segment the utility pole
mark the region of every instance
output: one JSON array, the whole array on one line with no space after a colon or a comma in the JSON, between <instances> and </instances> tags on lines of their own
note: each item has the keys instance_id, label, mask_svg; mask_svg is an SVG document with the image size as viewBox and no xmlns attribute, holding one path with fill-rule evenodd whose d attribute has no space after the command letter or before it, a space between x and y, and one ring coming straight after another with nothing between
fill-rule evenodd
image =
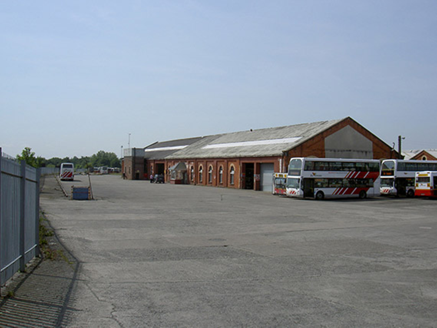
<instances>
[{"instance_id":1,"label":"utility pole","mask_svg":"<svg viewBox=\"0 0 437 328\"><path fill-rule=\"evenodd\" d=\"M130 139L131 133L129 133L128 136L128 149L130 149Z\"/></svg>"}]
</instances>

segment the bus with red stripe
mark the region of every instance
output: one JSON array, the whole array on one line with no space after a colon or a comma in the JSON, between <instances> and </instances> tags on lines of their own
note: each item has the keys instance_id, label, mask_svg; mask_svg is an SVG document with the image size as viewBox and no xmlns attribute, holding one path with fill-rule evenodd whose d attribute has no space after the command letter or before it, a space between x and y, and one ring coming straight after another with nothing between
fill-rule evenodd
<instances>
[{"instance_id":1,"label":"bus with red stripe","mask_svg":"<svg viewBox=\"0 0 437 328\"><path fill-rule=\"evenodd\" d=\"M397 197L402 196L413 197L415 194L415 178L416 172L431 171L437 171L437 161L423 160L410 160L390 159L382 160L381 169L381 178L380 191L382 196L395 196Z\"/></svg>"},{"instance_id":2,"label":"bus with red stripe","mask_svg":"<svg viewBox=\"0 0 437 328\"><path fill-rule=\"evenodd\" d=\"M287 180L286 195L290 197L303 198L313 198L319 200L326 198L343 198L354 197L363 198L380 196L380 164L379 160L367 159L349 159L327 158L290 158Z\"/></svg>"},{"instance_id":3,"label":"bus with red stripe","mask_svg":"<svg viewBox=\"0 0 437 328\"><path fill-rule=\"evenodd\" d=\"M415 196L424 197L428 197L437 198L437 171L424 171L422 172L416 172L415 177Z\"/></svg>"},{"instance_id":4,"label":"bus with red stripe","mask_svg":"<svg viewBox=\"0 0 437 328\"><path fill-rule=\"evenodd\" d=\"M60 170L60 179L63 180L74 180L74 164L72 163L61 163Z\"/></svg>"}]
</instances>

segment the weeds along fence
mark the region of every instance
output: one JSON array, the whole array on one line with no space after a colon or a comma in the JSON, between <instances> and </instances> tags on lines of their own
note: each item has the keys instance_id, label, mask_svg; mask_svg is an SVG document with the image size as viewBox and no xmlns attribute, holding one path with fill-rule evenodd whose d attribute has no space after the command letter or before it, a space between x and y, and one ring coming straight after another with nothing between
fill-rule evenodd
<instances>
[{"instance_id":1,"label":"weeds along fence","mask_svg":"<svg viewBox=\"0 0 437 328\"><path fill-rule=\"evenodd\" d=\"M0 262L0 286L2 286L18 271L24 271L27 263L39 254L39 196L40 170L26 165L24 161L18 162L12 158L2 153L1 147L0 150Z\"/></svg>"}]
</instances>

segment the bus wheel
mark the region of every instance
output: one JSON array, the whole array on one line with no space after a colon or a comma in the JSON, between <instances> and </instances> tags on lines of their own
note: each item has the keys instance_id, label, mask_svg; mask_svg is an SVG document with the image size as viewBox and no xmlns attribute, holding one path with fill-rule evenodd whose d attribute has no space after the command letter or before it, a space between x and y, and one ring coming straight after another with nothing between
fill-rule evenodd
<instances>
[{"instance_id":1,"label":"bus wheel","mask_svg":"<svg viewBox=\"0 0 437 328\"><path fill-rule=\"evenodd\" d=\"M414 193L412 189L410 189L409 191L408 189L407 196L407 197L411 197L409 198L414 197Z\"/></svg>"},{"instance_id":2,"label":"bus wheel","mask_svg":"<svg viewBox=\"0 0 437 328\"><path fill-rule=\"evenodd\" d=\"M365 199L366 197L367 196L365 191L363 189L361 192L360 190L359 197L361 199Z\"/></svg>"},{"instance_id":3,"label":"bus wheel","mask_svg":"<svg viewBox=\"0 0 437 328\"><path fill-rule=\"evenodd\" d=\"M315 200L323 200L324 198L324 193L322 191L318 191L315 198L317 199Z\"/></svg>"}]
</instances>

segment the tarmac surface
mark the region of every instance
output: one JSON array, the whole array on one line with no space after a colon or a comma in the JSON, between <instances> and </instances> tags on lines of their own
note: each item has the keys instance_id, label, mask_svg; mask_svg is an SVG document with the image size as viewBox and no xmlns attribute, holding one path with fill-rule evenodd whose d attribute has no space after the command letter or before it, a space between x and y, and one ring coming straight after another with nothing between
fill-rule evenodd
<instances>
[{"instance_id":1,"label":"tarmac surface","mask_svg":"<svg viewBox=\"0 0 437 328\"><path fill-rule=\"evenodd\" d=\"M27 267L25 273L18 273L11 279L1 291L2 298L0 302L0 327L66 327L70 321L70 314L76 310L69 307L70 298L74 288L79 266L77 261L58 239L50 223L42 212L40 224L44 226L49 233L45 238L47 242L41 257L33 260ZM65 198L63 191L54 178L50 176L48 180L41 179L42 183L47 182L43 189L42 198L61 199Z\"/></svg>"},{"instance_id":2,"label":"tarmac surface","mask_svg":"<svg viewBox=\"0 0 437 328\"><path fill-rule=\"evenodd\" d=\"M91 176L92 188L96 201L78 201L65 198L54 178L47 178L41 198L41 207L48 221L43 221L57 233L48 239L57 255L56 260L35 261L26 274L18 275L1 294L13 293L0 304L0 326L9 327L437 327L437 201L425 199L385 198L317 201L292 199L253 191L165 184L123 180L118 176ZM88 177L78 176L74 182L62 182L67 193L71 186L88 185Z\"/></svg>"}]
</instances>

